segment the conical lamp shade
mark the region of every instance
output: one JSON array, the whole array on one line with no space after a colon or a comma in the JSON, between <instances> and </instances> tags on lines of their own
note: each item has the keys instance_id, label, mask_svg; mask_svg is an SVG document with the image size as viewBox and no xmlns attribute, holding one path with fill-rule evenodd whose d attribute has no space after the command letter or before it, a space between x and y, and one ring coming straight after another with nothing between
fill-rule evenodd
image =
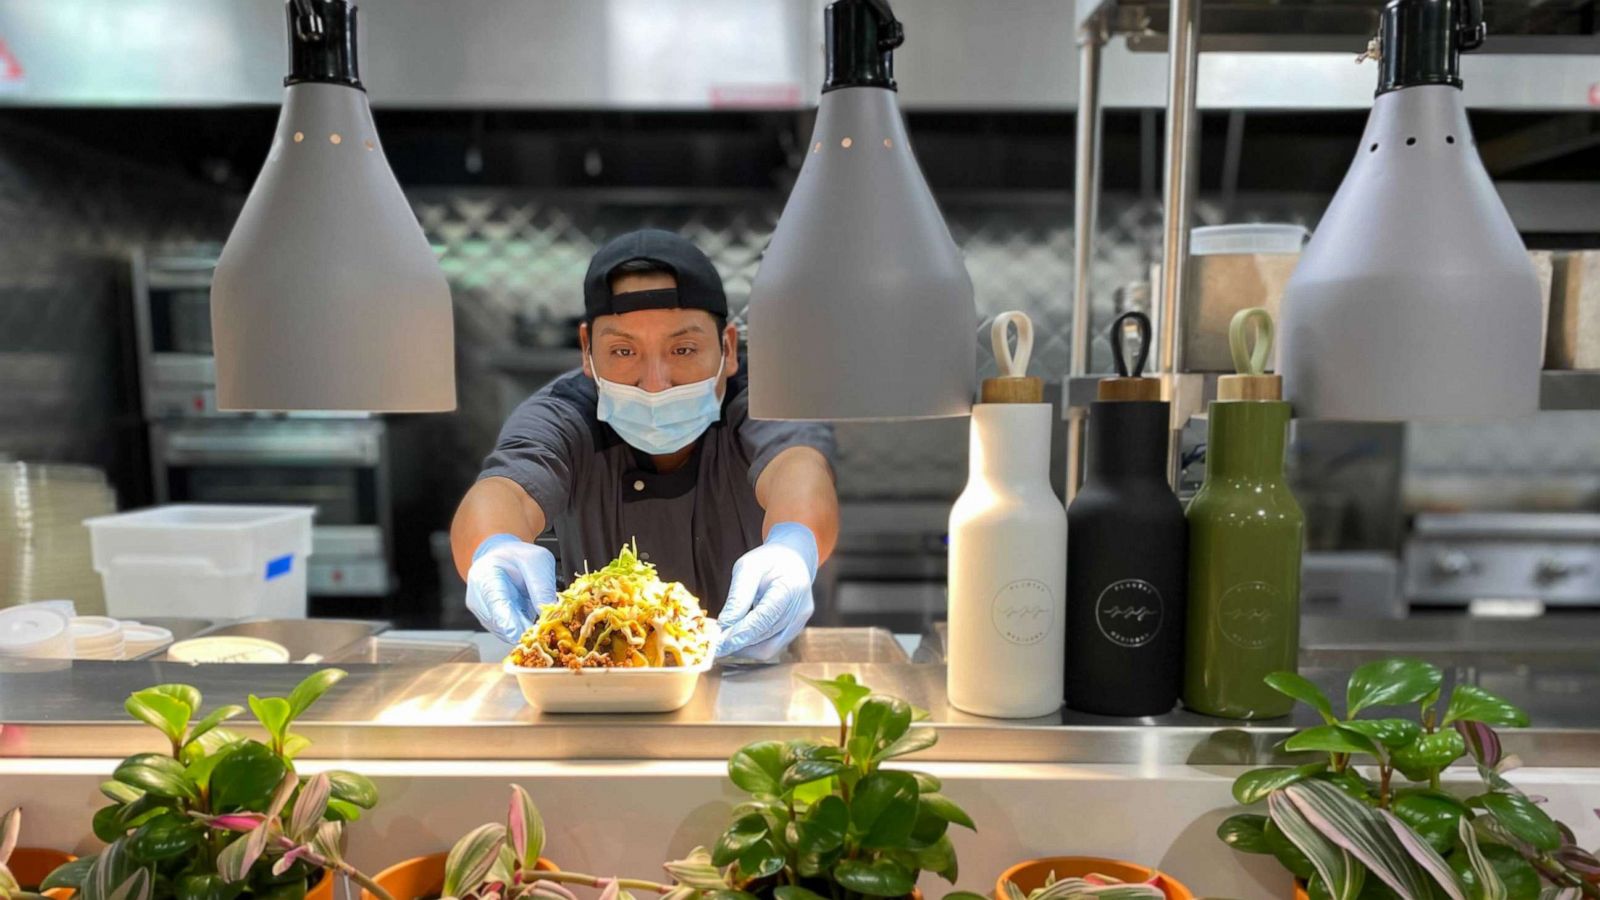
<instances>
[{"instance_id":1,"label":"conical lamp shade","mask_svg":"<svg viewBox=\"0 0 1600 900\"><path fill-rule=\"evenodd\" d=\"M1284 291L1281 354L1286 397L1300 418L1359 420L1473 419L1531 414L1538 408L1542 315L1539 284L1524 245L1478 156L1459 88L1448 85L1418 85L1378 95L1355 159Z\"/></svg>"},{"instance_id":2,"label":"conical lamp shade","mask_svg":"<svg viewBox=\"0 0 1600 900\"><path fill-rule=\"evenodd\" d=\"M751 413L756 418L819 420L932 418L969 415L975 383L977 322L972 285L959 251L912 154L894 91L879 87L850 87L824 92L807 157L752 286L748 317Z\"/></svg>"},{"instance_id":3,"label":"conical lamp shade","mask_svg":"<svg viewBox=\"0 0 1600 900\"><path fill-rule=\"evenodd\" d=\"M455 408L453 333L450 291L435 257L384 157L364 91L339 84L303 83L288 87L269 157L221 254L212 285L212 312L219 408L230 410L350 410L408 412L448 411Z\"/></svg>"}]
</instances>

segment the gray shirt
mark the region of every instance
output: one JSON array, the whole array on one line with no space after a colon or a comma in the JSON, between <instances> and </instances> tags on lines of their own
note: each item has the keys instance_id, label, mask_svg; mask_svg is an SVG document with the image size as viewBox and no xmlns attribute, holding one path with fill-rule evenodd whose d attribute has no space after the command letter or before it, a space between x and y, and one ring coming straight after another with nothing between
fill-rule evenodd
<instances>
[{"instance_id":1,"label":"gray shirt","mask_svg":"<svg viewBox=\"0 0 1600 900\"><path fill-rule=\"evenodd\" d=\"M747 383L742 371L729 380L720 417L697 442L693 458L676 472L656 472L648 455L635 450L596 417L597 388L579 369L562 376L520 404L508 419L478 478L505 477L519 484L540 506L558 536L562 580L577 572L606 565L629 540L636 540L641 557L654 564L663 580L683 582L712 616L723 608L736 559L761 543L764 514L756 499L754 486L767 465L781 452L796 445L816 448L833 464L835 448L832 428L824 424L750 419Z\"/></svg>"}]
</instances>

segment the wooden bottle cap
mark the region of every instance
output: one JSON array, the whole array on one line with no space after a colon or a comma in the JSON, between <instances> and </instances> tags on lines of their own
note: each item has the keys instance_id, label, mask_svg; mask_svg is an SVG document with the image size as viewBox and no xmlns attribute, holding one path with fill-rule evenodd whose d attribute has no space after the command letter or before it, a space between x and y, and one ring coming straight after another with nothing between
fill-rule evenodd
<instances>
[{"instance_id":1,"label":"wooden bottle cap","mask_svg":"<svg viewBox=\"0 0 1600 900\"><path fill-rule=\"evenodd\" d=\"M991 328L992 345L999 372L999 377L985 379L981 384L980 403L1042 403L1044 392L1043 379L1025 375L1031 355L1033 340L1032 320L1024 313L1011 310L996 317ZM1011 351L1007 336L1008 328L1014 325L1017 332L1017 348L1015 354Z\"/></svg>"},{"instance_id":2,"label":"wooden bottle cap","mask_svg":"<svg viewBox=\"0 0 1600 900\"><path fill-rule=\"evenodd\" d=\"M1130 311L1118 316L1112 324L1109 334L1113 359L1118 376L1099 380L1096 397L1100 401L1135 402L1161 401L1161 383L1159 379L1141 376L1148 358L1151 342L1151 326L1148 316L1139 311ZM1128 323L1135 325L1139 341L1132 367L1127 363L1124 336Z\"/></svg>"},{"instance_id":3,"label":"wooden bottle cap","mask_svg":"<svg viewBox=\"0 0 1600 900\"><path fill-rule=\"evenodd\" d=\"M1042 403L1044 386L1042 377L997 377L982 380L979 402L986 403Z\"/></svg>"},{"instance_id":4,"label":"wooden bottle cap","mask_svg":"<svg viewBox=\"0 0 1600 900\"><path fill-rule=\"evenodd\" d=\"M1161 400L1161 384L1159 379L1143 377L1116 377L1100 379L1097 388L1097 400L1102 401L1148 402Z\"/></svg>"},{"instance_id":5,"label":"wooden bottle cap","mask_svg":"<svg viewBox=\"0 0 1600 900\"><path fill-rule=\"evenodd\" d=\"M1230 350L1238 374L1219 377L1217 396L1218 401L1281 401L1283 396L1282 377L1275 374L1264 374L1274 338L1274 325L1270 314L1265 308L1255 307L1239 311L1230 322L1229 333ZM1255 326L1253 347L1249 345L1246 329L1253 321Z\"/></svg>"}]
</instances>

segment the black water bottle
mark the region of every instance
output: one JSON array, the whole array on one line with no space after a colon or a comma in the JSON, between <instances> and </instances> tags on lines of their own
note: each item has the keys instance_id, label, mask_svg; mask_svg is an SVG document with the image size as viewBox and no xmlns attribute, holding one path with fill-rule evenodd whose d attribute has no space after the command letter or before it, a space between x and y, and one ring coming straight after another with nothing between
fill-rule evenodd
<instances>
[{"instance_id":1,"label":"black water bottle","mask_svg":"<svg viewBox=\"0 0 1600 900\"><path fill-rule=\"evenodd\" d=\"M1148 716L1172 711L1181 693L1185 642L1186 524L1183 510L1167 479L1170 404L1160 400L1160 381L1141 377L1150 342L1150 322L1143 313L1131 312L1119 317L1112 327L1113 354L1120 377L1103 379L1088 416L1086 470L1082 486L1068 510L1068 542L1065 701L1073 710L1113 716ZM1125 358L1123 333L1129 322L1138 327L1139 347L1131 372Z\"/></svg>"}]
</instances>

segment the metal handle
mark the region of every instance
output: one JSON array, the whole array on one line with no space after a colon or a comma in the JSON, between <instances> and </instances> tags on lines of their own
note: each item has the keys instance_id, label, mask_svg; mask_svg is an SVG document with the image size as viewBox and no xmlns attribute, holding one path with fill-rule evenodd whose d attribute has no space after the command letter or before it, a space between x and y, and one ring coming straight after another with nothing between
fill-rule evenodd
<instances>
[{"instance_id":1,"label":"metal handle","mask_svg":"<svg viewBox=\"0 0 1600 900\"><path fill-rule=\"evenodd\" d=\"M1478 49L1485 41L1487 32L1482 0L1463 0L1459 8L1457 32L1459 48L1464 51Z\"/></svg>"},{"instance_id":2,"label":"metal handle","mask_svg":"<svg viewBox=\"0 0 1600 900\"><path fill-rule=\"evenodd\" d=\"M1128 311L1118 316L1111 326L1110 339L1114 365L1119 376L1125 378L1142 376L1151 348L1151 323L1149 317L1140 311ZM1124 337L1128 321L1134 324L1138 339L1137 351L1131 369L1125 357L1125 342Z\"/></svg>"},{"instance_id":3,"label":"metal handle","mask_svg":"<svg viewBox=\"0 0 1600 900\"><path fill-rule=\"evenodd\" d=\"M325 31L322 18L315 8L315 0L290 0L297 12L295 23L297 34L302 40L311 41L319 41L323 39Z\"/></svg>"}]
</instances>

